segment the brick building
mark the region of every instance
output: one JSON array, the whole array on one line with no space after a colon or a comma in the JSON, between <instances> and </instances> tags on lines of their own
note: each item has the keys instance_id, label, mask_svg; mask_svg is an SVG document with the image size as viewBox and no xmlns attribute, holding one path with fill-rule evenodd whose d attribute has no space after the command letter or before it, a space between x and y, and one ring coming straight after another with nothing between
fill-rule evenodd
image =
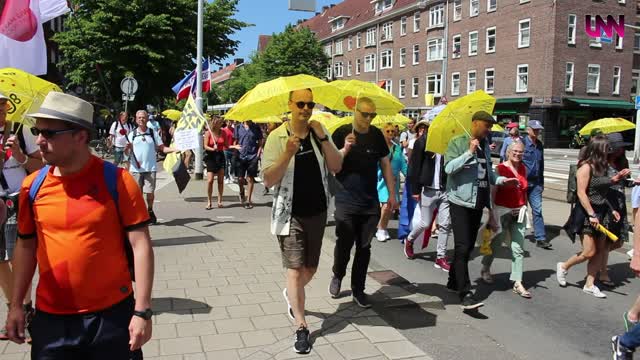
<instances>
[{"instance_id":1,"label":"brick building","mask_svg":"<svg viewBox=\"0 0 640 360\"><path fill-rule=\"evenodd\" d=\"M434 95L436 104L444 95L449 101L481 88L497 98L494 114L502 121L512 117L524 126L529 119L540 119L545 125L545 141L550 147L568 143L566 131L569 126L606 116L633 117L632 91L636 92L640 83L640 54L640 40L628 27L624 38L602 39L590 39L585 30L586 15L592 15L595 25L595 16L624 15L627 24L636 19L636 3L630 0L396 0L346 0L338 4L325 7L313 17L299 24L312 30L325 47L325 51L331 56L331 65L327 72L328 79L357 79L378 83L399 98L406 105L405 114L415 117L429 108L425 103L425 94Z\"/></svg>"}]
</instances>

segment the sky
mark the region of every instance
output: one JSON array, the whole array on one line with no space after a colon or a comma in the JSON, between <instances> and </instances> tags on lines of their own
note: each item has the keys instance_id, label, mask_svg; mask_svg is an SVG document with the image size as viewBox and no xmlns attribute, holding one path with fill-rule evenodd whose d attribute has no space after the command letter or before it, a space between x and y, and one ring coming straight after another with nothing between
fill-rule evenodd
<instances>
[{"instance_id":1,"label":"sky","mask_svg":"<svg viewBox=\"0 0 640 360\"><path fill-rule=\"evenodd\" d=\"M306 19L314 16L314 13L307 12L291 11L288 10L288 0L239 0L237 19L255 25L250 27L245 28L230 37L241 42L235 55L229 57L222 63L231 63L234 58L242 58L246 61L248 61L250 54L257 49L258 39L259 35L269 35L283 31L285 26L290 23L295 24L298 19ZM316 0L316 11L320 11L322 6L340 2L342 0Z\"/></svg>"}]
</instances>

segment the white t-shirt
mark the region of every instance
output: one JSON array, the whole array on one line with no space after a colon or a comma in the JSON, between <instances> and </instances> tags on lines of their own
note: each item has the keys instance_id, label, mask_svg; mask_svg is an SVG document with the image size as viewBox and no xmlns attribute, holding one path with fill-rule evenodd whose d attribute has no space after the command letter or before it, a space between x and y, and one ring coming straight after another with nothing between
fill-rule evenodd
<instances>
[{"instance_id":1,"label":"white t-shirt","mask_svg":"<svg viewBox=\"0 0 640 360\"><path fill-rule=\"evenodd\" d=\"M7 182L8 188L6 191L13 193L20 191L22 182L27 175L26 171L14 157L11 157L4 162L3 174ZM31 154L39 150L39 149L35 142L35 138L27 127L22 126L22 133L23 133L27 155ZM0 130L0 142L4 144L4 139L3 137L4 129L3 126Z\"/></svg>"},{"instance_id":2,"label":"white t-shirt","mask_svg":"<svg viewBox=\"0 0 640 360\"><path fill-rule=\"evenodd\" d=\"M416 142L417 138L415 137L412 139L410 139L408 144L407 148L413 150L415 142ZM406 153L406 150L405 151Z\"/></svg>"},{"instance_id":3,"label":"white t-shirt","mask_svg":"<svg viewBox=\"0 0 640 360\"><path fill-rule=\"evenodd\" d=\"M115 136L115 146L120 148L124 148L127 144L127 140L126 136L133 130L133 126L127 123L123 125L118 121L114 121L111 127L109 134ZM120 133L123 128L124 130L124 134Z\"/></svg>"}]
</instances>

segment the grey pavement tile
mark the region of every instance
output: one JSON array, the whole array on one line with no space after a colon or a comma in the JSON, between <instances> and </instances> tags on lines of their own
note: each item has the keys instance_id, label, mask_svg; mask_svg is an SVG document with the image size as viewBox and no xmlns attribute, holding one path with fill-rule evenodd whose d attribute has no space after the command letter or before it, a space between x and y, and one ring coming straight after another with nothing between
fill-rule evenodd
<instances>
[{"instance_id":1,"label":"grey pavement tile","mask_svg":"<svg viewBox=\"0 0 640 360\"><path fill-rule=\"evenodd\" d=\"M313 353L318 355L324 360L344 360L344 358L332 345L328 344L325 345L313 346Z\"/></svg>"},{"instance_id":2,"label":"grey pavement tile","mask_svg":"<svg viewBox=\"0 0 640 360\"><path fill-rule=\"evenodd\" d=\"M239 334L235 333L228 334L208 335L201 337L202 344L204 348L205 352L210 352L215 351L237 349L242 349L244 345L241 338Z\"/></svg>"},{"instance_id":3,"label":"grey pavement tile","mask_svg":"<svg viewBox=\"0 0 640 360\"><path fill-rule=\"evenodd\" d=\"M169 312L162 312L155 315L154 316L156 320L155 323L158 324L168 324L186 322L193 322L193 316L189 310L173 310Z\"/></svg>"},{"instance_id":4,"label":"grey pavement tile","mask_svg":"<svg viewBox=\"0 0 640 360\"><path fill-rule=\"evenodd\" d=\"M178 273L177 272L157 271L154 274L154 279L159 280L177 280L180 278Z\"/></svg>"},{"instance_id":5,"label":"grey pavement tile","mask_svg":"<svg viewBox=\"0 0 640 360\"><path fill-rule=\"evenodd\" d=\"M219 269L209 270L210 275L214 277L222 276L223 277L232 276L236 276L238 275L238 271L236 269L232 268L227 268L223 269L221 268Z\"/></svg>"},{"instance_id":6,"label":"grey pavement tile","mask_svg":"<svg viewBox=\"0 0 640 360\"><path fill-rule=\"evenodd\" d=\"M373 343L385 342L405 340L405 337L399 332L395 329L387 325L386 326L364 325L355 325L358 329L361 332Z\"/></svg>"},{"instance_id":7,"label":"grey pavement tile","mask_svg":"<svg viewBox=\"0 0 640 360\"><path fill-rule=\"evenodd\" d=\"M193 270L198 271L206 271L218 269L217 264L213 263L194 263L196 264L192 264Z\"/></svg>"},{"instance_id":8,"label":"grey pavement tile","mask_svg":"<svg viewBox=\"0 0 640 360\"><path fill-rule=\"evenodd\" d=\"M286 280L284 273L285 272L281 272L281 273L264 274L260 274L256 275L255 276L259 282L259 283L263 283L274 282L278 283L282 282Z\"/></svg>"},{"instance_id":9,"label":"grey pavement tile","mask_svg":"<svg viewBox=\"0 0 640 360\"><path fill-rule=\"evenodd\" d=\"M419 356L423 356L426 354L409 341L404 340L402 341L396 341L383 343L379 343L375 345L384 355L393 360L398 359L403 359L415 357Z\"/></svg>"},{"instance_id":10,"label":"grey pavement tile","mask_svg":"<svg viewBox=\"0 0 640 360\"><path fill-rule=\"evenodd\" d=\"M192 309L191 311L194 321L208 321L213 320L228 319L229 317L225 307L207 307L209 308L197 309Z\"/></svg>"},{"instance_id":11,"label":"grey pavement tile","mask_svg":"<svg viewBox=\"0 0 640 360\"><path fill-rule=\"evenodd\" d=\"M162 289L158 290L154 289L153 292L153 297L156 298L182 298L186 296L184 289Z\"/></svg>"},{"instance_id":12,"label":"grey pavement tile","mask_svg":"<svg viewBox=\"0 0 640 360\"><path fill-rule=\"evenodd\" d=\"M227 282L231 285L248 284L256 284L259 282L258 281L254 275L241 275L237 276L232 276L226 277Z\"/></svg>"},{"instance_id":13,"label":"grey pavement tile","mask_svg":"<svg viewBox=\"0 0 640 360\"><path fill-rule=\"evenodd\" d=\"M282 289L279 285L279 284L273 281L268 281L270 282L266 282L253 284L248 288L254 293L270 292L275 291L281 291Z\"/></svg>"},{"instance_id":14,"label":"grey pavement tile","mask_svg":"<svg viewBox=\"0 0 640 360\"><path fill-rule=\"evenodd\" d=\"M254 330L254 326L249 318L233 318L231 319L215 320L214 322L217 330L219 334L230 333L237 333L241 332Z\"/></svg>"},{"instance_id":15,"label":"grey pavement tile","mask_svg":"<svg viewBox=\"0 0 640 360\"><path fill-rule=\"evenodd\" d=\"M337 343L333 345L338 351L341 355L347 359L359 359L369 357L377 356L383 354L374 346L372 346L370 342L366 340L356 340L352 341Z\"/></svg>"},{"instance_id":16,"label":"grey pavement tile","mask_svg":"<svg viewBox=\"0 0 640 360\"><path fill-rule=\"evenodd\" d=\"M176 264L180 265L185 264L191 265L198 264L202 264L203 262L200 256L192 256L188 257L177 257L176 260L177 258Z\"/></svg>"},{"instance_id":17,"label":"grey pavement tile","mask_svg":"<svg viewBox=\"0 0 640 360\"><path fill-rule=\"evenodd\" d=\"M287 326L291 326L292 323L288 316L283 314L277 315L269 315L253 317L252 316L251 320L257 329L270 329L282 327Z\"/></svg>"},{"instance_id":18,"label":"grey pavement tile","mask_svg":"<svg viewBox=\"0 0 640 360\"><path fill-rule=\"evenodd\" d=\"M22 353L29 352L31 348L27 345L25 344L19 345L10 341L7 341L7 344L3 351L4 354L9 354Z\"/></svg>"},{"instance_id":19,"label":"grey pavement tile","mask_svg":"<svg viewBox=\"0 0 640 360\"><path fill-rule=\"evenodd\" d=\"M204 263L208 263L215 264L216 269L217 268L219 267L218 264L222 262L227 262L229 261L226 256L202 256L201 258L203 262Z\"/></svg>"},{"instance_id":20,"label":"grey pavement tile","mask_svg":"<svg viewBox=\"0 0 640 360\"><path fill-rule=\"evenodd\" d=\"M279 265L263 265L262 267L267 274L274 273L281 273L283 272L283 268L281 264Z\"/></svg>"},{"instance_id":21,"label":"grey pavement tile","mask_svg":"<svg viewBox=\"0 0 640 360\"><path fill-rule=\"evenodd\" d=\"M238 353L241 359L245 359L253 354L263 350L265 348L262 346L258 346L256 347L247 347L240 349L237 350Z\"/></svg>"},{"instance_id":22,"label":"grey pavement tile","mask_svg":"<svg viewBox=\"0 0 640 360\"><path fill-rule=\"evenodd\" d=\"M181 279L206 279L210 277L210 275L209 271L205 270L200 270L196 271L192 270L189 270L185 271L180 271L180 275Z\"/></svg>"},{"instance_id":23,"label":"grey pavement tile","mask_svg":"<svg viewBox=\"0 0 640 360\"><path fill-rule=\"evenodd\" d=\"M169 272L188 272L193 270L191 265L189 264L176 264L172 265L164 265L164 271Z\"/></svg>"},{"instance_id":24,"label":"grey pavement tile","mask_svg":"<svg viewBox=\"0 0 640 360\"><path fill-rule=\"evenodd\" d=\"M205 297L206 301L209 306L214 307L224 306L239 305L240 303L239 299L238 299L237 295L217 295L219 296L211 297Z\"/></svg>"},{"instance_id":25,"label":"grey pavement tile","mask_svg":"<svg viewBox=\"0 0 640 360\"><path fill-rule=\"evenodd\" d=\"M240 360L240 358L236 350L220 350L222 351L217 351L205 352L207 360Z\"/></svg>"},{"instance_id":26,"label":"grey pavement tile","mask_svg":"<svg viewBox=\"0 0 640 360\"><path fill-rule=\"evenodd\" d=\"M271 331L274 335L278 341L285 339L293 338L295 331L292 326L288 326L286 327L275 328L271 329Z\"/></svg>"},{"instance_id":27,"label":"grey pavement tile","mask_svg":"<svg viewBox=\"0 0 640 360\"><path fill-rule=\"evenodd\" d=\"M270 330L259 330L257 331L240 332L240 335L245 345L249 347L260 346L264 346L273 344L277 342L276 338Z\"/></svg>"},{"instance_id":28,"label":"grey pavement tile","mask_svg":"<svg viewBox=\"0 0 640 360\"><path fill-rule=\"evenodd\" d=\"M186 288L185 290L187 298L202 297L214 297L218 295L218 291L216 287L201 287L193 286L195 287Z\"/></svg>"},{"instance_id":29,"label":"grey pavement tile","mask_svg":"<svg viewBox=\"0 0 640 360\"><path fill-rule=\"evenodd\" d=\"M193 279L186 280L182 279L178 279L180 280L172 280L166 281L167 285L166 289L181 289L198 287L198 281Z\"/></svg>"},{"instance_id":30,"label":"grey pavement tile","mask_svg":"<svg viewBox=\"0 0 640 360\"><path fill-rule=\"evenodd\" d=\"M154 279L152 289L167 289L167 281L165 280L160 280Z\"/></svg>"},{"instance_id":31,"label":"grey pavement tile","mask_svg":"<svg viewBox=\"0 0 640 360\"><path fill-rule=\"evenodd\" d=\"M197 354L187 354L183 355L183 360L207 360L206 355L205 353L199 353Z\"/></svg>"},{"instance_id":32,"label":"grey pavement tile","mask_svg":"<svg viewBox=\"0 0 640 360\"><path fill-rule=\"evenodd\" d=\"M6 354L0 355L0 360L26 360L30 359L30 354L26 352L24 353L18 353Z\"/></svg>"},{"instance_id":33,"label":"grey pavement tile","mask_svg":"<svg viewBox=\"0 0 640 360\"><path fill-rule=\"evenodd\" d=\"M216 328L213 321L199 321L197 322L183 323L179 323L175 325L177 329L177 333L179 337L186 337L208 335L213 335L217 334Z\"/></svg>"},{"instance_id":34,"label":"grey pavement tile","mask_svg":"<svg viewBox=\"0 0 640 360\"><path fill-rule=\"evenodd\" d=\"M171 298L152 298L151 301L151 307L154 312L168 311L171 310Z\"/></svg>"},{"instance_id":35,"label":"grey pavement tile","mask_svg":"<svg viewBox=\"0 0 640 360\"><path fill-rule=\"evenodd\" d=\"M202 287L213 287L224 286L228 285L228 283L225 277L208 277L210 278L196 280L197 282L197 286Z\"/></svg>"},{"instance_id":36,"label":"grey pavement tile","mask_svg":"<svg viewBox=\"0 0 640 360\"><path fill-rule=\"evenodd\" d=\"M333 344L362 339L366 340L363 334L357 331L352 331L350 332L342 332L330 333L323 335L324 339L328 342ZM368 340L366 341L372 346Z\"/></svg>"},{"instance_id":37,"label":"grey pavement tile","mask_svg":"<svg viewBox=\"0 0 640 360\"><path fill-rule=\"evenodd\" d=\"M147 360L183 360L183 358L182 354L178 354L180 355L175 355L161 356L151 357L147 358L145 355L145 358Z\"/></svg>"},{"instance_id":38,"label":"grey pavement tile","mask_svg":"<svg viewBox=\"0 0 640 360\"><path fill-rule=\"evenodd\" d=\"M265 315L262 307L258 304L250 304L248 305L244 305L228 306L226 309L229 314L231 318L238 318L251 317Z\"/></svg>"},{"instance_id":39,"label":"grey pavement tile","mask_svg":"<svg viewBox=\"0 0 640 360\"><path fill-rule=\"evenodd\" d=\"M252 293L248 294L239 294L238 297L241 303L244 304L258 304L270 302L272 301L272 298L269 293Z\"/></svg>"},{"instance_id":40,"label":"grey pavement tile","mask_svg":"<svg viewBox=\"0 0 640 360\"><path fill-rule=\"evenodd\" d=\"M243 359L248 360L267 360L272 358L272 355L262 351L259 351Z\"/></svg>"},{"instance_id":41,"label":"grey pavement tile","mask_svg":"<svg viewBox=\"0 0 640 360\"><path fill-rule=\"evenodd\" d=\"M265 303L263 303L259 305L262 309L265 315L280 314L287 311L286 303L285 303L283 299L282 301L273 301Z\"/></svg>"},{"instance_id":42,"label":"grey pavement tile","mask_svg":"<svg viewBox=\"0 0 640 360\"><path fill-rule=\"evenodd\" d=\"M204 308L208 308L210 306L206 303L206 299L203 297L193 297L189 298L172 298L172 306L174 310L188 310Z\"/></svg>"},{"instance_id":43,"label":"grey pavement tile","mask_svg":"<svg viewBox=\"0 0 640 360\"><path fill-rule=\"evenodd\" d=\"M146 359L148 357L159 356L159 340L153 340L153 339L149 341L143 346L143 353ZM155 326L154 324L154 329L151 331L155 331Z\"/></svg>"},{"instance_id":44,"label":"grey pavement tile","mask_svg":"<svg viewBox=\"0 0 640 360\"><path fill-rule=\"evenodd\" d=\"M167 339L176 338L177 334L176 329L174 324L154 324L152 331L153 338L158 340L163 339Z\"/></svg>"},{"instance_id":45,"label":"grey pavement tile","mask_svg":"<svg viewBox=\"0 0 640 360\"><path fill-rule=\"evenodd\" d=\"M174 355L179 354L198 353L203 351L200 341L200 338L196 337L184 337L186 338L166 339L160 340L160 355Z\"/></svg>"},{"instance_id":46,"label":"grey pavement tile","mask_svg":"<svg viewBox=\"0 0 640 360\"><path fill-rule=\"evenodd\" d=\"M251 293L251 292L246 285L227 285L229 286L224 286L218 287L218 291L220 295L234 295Z\"/></svg>"}]
</instances>

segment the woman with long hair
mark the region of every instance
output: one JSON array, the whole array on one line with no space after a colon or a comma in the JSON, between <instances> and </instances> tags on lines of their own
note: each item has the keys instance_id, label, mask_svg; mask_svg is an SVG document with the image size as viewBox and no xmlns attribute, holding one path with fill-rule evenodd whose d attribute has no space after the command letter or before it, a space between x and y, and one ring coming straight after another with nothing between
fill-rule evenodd
<instances>
[{"instance_id":1,"label":"woman with long hair","mask_svg":"<svg viewBox=\"0 0 640 360\"><path fill-rule=\"evenodd\" d=\"M566 261L557 263L556 275L559 285L563 287L567 286L566 276L571 267L587 261L587 275L583 291L598 298L606 298L606 294L602 293L595 283L595 278L601 268L605 246L605 235L595 229L598 225L617 222L621 219L619 212L612 208L607 199L611 185L611 178L607 175L609 143L605 137L599 135L591 140L578 164L577 177L577 195L579 201L575 209L574 222L575 232L581 236L583 250Z\"/></svg>"},{"instance_id":2,"label":"woman with long hair","mask_svg":"<svg viewBox=\"0 0 640 360\"><path fill-rule=\"evenodd\" d=\"M407 176L407 162L404 156L402 146L394 142L397 131L393 123L386 123L383 128L383 133L386 143L389 148L389 157L394 178L395 178L396 194L396 203L399 203L400 172ZM387 229L388 223L394 210L388 206L389 193L380 167L378 165L378 182L377 187L379 200L381 208L381 216L378 225L378 229L376 233L376 239L382 242L391 239Z\"/></svg>"},{"instance_id":3,"label":"woman with long hair","mask_svg":"<svg viewBox=\"0 0 640 360\"><path fill-rule=\"evenodd\" d=\"M204 147L206 152L205 161L207 172L207 205L206 209L209 210L213 208L212 203L212 197L214 177L217 177L218 191L218 208L223 208L224 176L226 164L225 152L230 146L230 141L225 132L221 130L223 120L218 117L213 117L210 121L210 125L205 133L204 140Z\"/></svg>"},{"instance_id":4,"label":"woman with long hair","mask_svg":"<svg viewBox=\"0 0 640 360\"><path fill-rule=\"evenodd\" d=\"M528 185L526 174L526 168L522 162L524 147L523 142L516 140L507 146L505 153L505 161L496 167L497 174L509 178L516 177L519 183L515 186L498 186L492 187L492 197L494 205L492 209L496 223L489 225L496 231L491 243L492 254L484 256L482 263L481 277L487 284L492 284L493 280L490 270L496 252L503 242L508 232L511 242L511 271L510 280L514 282L513 289L514 293L524 298L531 298L531 294L524 286L522 282L523 274L525 227L527 222L526 218L527 190Z\"/></svg>"}]
</instances>

